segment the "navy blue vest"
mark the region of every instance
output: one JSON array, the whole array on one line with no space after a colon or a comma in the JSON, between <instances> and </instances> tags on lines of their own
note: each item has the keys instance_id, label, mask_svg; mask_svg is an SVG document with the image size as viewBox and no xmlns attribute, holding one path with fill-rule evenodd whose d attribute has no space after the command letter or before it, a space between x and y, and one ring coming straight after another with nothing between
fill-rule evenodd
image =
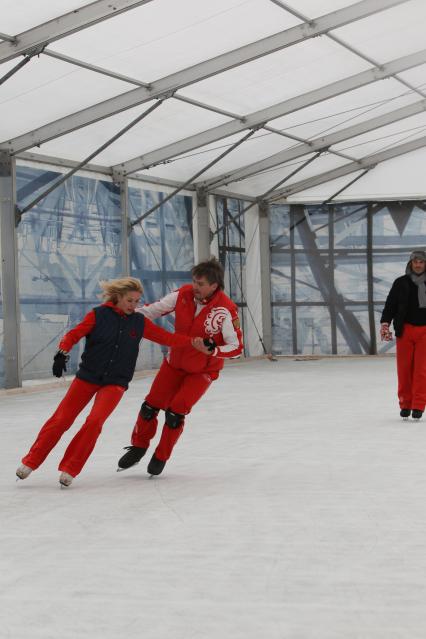
<instances>
[{"instance_id":1,"label":"navy blue vest","mask_svg":"<svg viewBox=\"0 0 426 639\"><path fill-rule=\"evenodd\" d=\"M76 375L79 379L100 385L119 385L127 388L133 376L139 351L139 346L144 330L144 316L139 313L122 316L110 307L106 306L101 306L93 309L95 313L96 323L92 332L86 336L86 342L79 369Z\"/></svg>"}]
</instances>

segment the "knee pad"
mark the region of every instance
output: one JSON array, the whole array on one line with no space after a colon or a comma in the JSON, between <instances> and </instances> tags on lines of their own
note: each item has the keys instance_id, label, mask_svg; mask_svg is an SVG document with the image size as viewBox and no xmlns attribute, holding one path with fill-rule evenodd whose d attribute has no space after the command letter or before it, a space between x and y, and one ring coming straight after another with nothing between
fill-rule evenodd
<instances>
[{"instance_id":1,"label":"knee pad","mask_svg":"<svg viewBox=\"0 0 426 639\"><path fill-rule=\"evenodd\" d=\"M146 402L144 402L141 407L140 412L141 417L146 420L148 421L154 418L158 415L159 409L156 408L151 406Z\"/></svg>"},{"instance_id":2,"label":"knee pad","mask_svg":"<svg viewBox=\"0 0 426 639\"><path fill-rule=\"evenodd\" d=\"M184 420L185 416L181 414L177 413L174 412L169 409L167 409L165 413L165 421L167 426L172 429L176 429L183 425Z\"/></svg>"}]
</instances>

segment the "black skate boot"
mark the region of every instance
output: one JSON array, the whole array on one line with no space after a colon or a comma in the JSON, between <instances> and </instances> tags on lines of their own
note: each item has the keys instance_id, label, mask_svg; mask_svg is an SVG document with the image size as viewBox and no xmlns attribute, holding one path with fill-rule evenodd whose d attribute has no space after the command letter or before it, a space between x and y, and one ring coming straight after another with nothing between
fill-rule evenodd
<instances>
[{"instance_id":1,"label":"black skate boot","mask_svg":"<svg viewBox=\"0 0 426 639\"><path fill-rule=\"evenodd\" d=\"M147 472L151 475L160 475L163 470L166 464L166 461L159 460L154 454L151 459L149 463L147 468Z\"/></svg>"},{"instance_id":2,"label":"black skate boot","mask_svg":"<svg viewBox=\"0 0 426 639\"><path fill-rule=\"evenodd\" d=\"M405 409L401 409L400 414L401 417L405 420L407 420L410 415L411 411L411 409L407 409L403 408Z\"/></svg>"},{"instance_id":3,"label":"black skate boot","mask_svg":"<svg viewBox=\"0 0 426 639\"><path fill-rule=\"evenodd\" d=\"M419 420L422 417L423 413L424 412L418 409L413 409L411 414L413 419Z\"/></svg>"},{"instance_id":4,"label":"black skate boot","mask_svg":"<svg viewBox=\"0 0 426 639\"><path fill-rule=\"evenodd\" d=\"M131 446L123 448L128 451L119 459L117 472L127 469L140 462L140 461L145 454L148 448L146 448Z\"/></svg>"}]
</instances>

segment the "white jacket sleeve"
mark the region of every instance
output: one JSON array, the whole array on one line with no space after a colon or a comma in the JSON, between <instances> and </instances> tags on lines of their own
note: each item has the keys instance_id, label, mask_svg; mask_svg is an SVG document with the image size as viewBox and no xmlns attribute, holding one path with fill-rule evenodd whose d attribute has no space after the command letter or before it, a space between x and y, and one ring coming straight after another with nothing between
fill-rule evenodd
<instances>
[{"instance_id":1,"label":"white jacket sleeve","mask_svg":"<svg viewBox=\"0 0 426 639\"><path fill-rule=\"evenodd\" d=\"M218 357L225 358L238 358L241 354L243 350L243 342L241 330L239 326L238 315L232 316L231 312L227 311L226 315L225 315L221 329L222 336L225 343L217 347L216 348L213 354Z\"/></svg>"},{"instance_id":2,"label":"white jacket sleeve","mask_svg":"<svg viewBox=\"0 0 426 639\"><path fill-rule=\"evenodd\" d=\"M145 316L152 321L160 317L168 314L174 311L176 304L178 295L178 291L173 291L173 292L165 296L159 300L150 304L146 304L140 307L136 307L136 312L142 313Z\"/></svg>"}]
</instances>

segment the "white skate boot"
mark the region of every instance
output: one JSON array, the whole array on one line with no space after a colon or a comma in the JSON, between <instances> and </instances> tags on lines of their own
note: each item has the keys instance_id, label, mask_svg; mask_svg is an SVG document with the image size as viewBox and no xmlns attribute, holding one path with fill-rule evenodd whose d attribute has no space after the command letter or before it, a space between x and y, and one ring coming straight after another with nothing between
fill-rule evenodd
<instances>
[{"instance_id":1,"label":"white skate boot","mask_svg":"<svg viewBox=\"0 0 426 639\"><path fill-rule=\"evenodd\" d=\"M16 472L16 476L20 479L23 480L27 478L31 473L33 469L23 464L22 464L17 468Z\"/></svg>"},{"instance_id":2,"label":"white skate boot","mask_svg":"<svg viewBox=\"0 0 426 639\"><path fill-rule=\"evenodd\" d=\"M68 487L72 484L73 478L74 477L65 472L62 472L59 478L59 483L64 487Z\"/></svg>"}]
</instances>

